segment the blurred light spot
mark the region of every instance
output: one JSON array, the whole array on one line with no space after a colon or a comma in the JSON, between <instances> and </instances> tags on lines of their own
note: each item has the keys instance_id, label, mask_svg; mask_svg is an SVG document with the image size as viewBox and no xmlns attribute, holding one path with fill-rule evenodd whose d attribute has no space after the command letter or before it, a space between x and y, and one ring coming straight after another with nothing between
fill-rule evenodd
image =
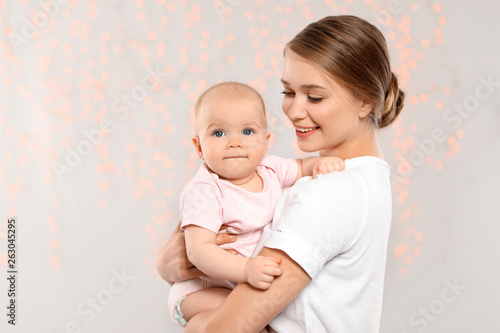
<instances>
[{"instance_id":1,"label":"blurred light spot","mask_svg":"<svg viewBox=\"0 0 500 333\"><path fill-rule=\"evenodd\" d=\"M57 270L61 269L61 265L58 256L54 255L51 255L50 257L50 261L54 269Z\"/></svg>"},{"instance_id":2,"label":"blurred light spot","mask_svg":"<svg viewBox=\"0 0 500 333\"><path fill-rule=\"evenodd\" d=\"M407 61L408 66L413 69L417 68L416 67L416 62L413 58L409 58Z\"/></svg>"},{"instance_id":3,"label":"blurred light spot","mask_svg":"<svg viewBox=\"0 0 500 333\"><path fill-rule=\"evenodd\" d=\"M164 129L166 133L172 133L174 130L174 126L171 124L167 124Z\"/></svg>"},{"instance_id":4,"label":"blurred light spot","mask_svg":"<svg viewBox=\"0 0 500 333\"><path fill-rule=\"evenodd\" d=\"M99 200L97 204L98 208L103 209L107 208L106 207L106 201L104 200Z\"/></svg>"},{"instance_id":5,"label":"blurred light spot","mask_svg":"<svg viewBox=\"0 0 500 333\"><path fill-rule=\"evenodd\" d=\"M52 232L56 232L58 229L58 228L56 224L55 218L53 216L49 216L47 219L48 224L49 222L49 227Z\"/></svg>"},{"instance_id":6,"label":"blurred light spot","mask_svg":"<svg viewBox=\"0 0 500 333\"><path fill-rule=\"evenodd\" d=\"M398 258L400 257L407 251L408 247L406 244L404 244L397 246L395 249L395 254L396 258Z\"/></svg>"},{"instance_id":7,"label":"blurred light spot","mask_svg":"<svg viewBox=\"0 0 500 333\"><path fill-rule=\"evenodd\" d=\"M103 191L109 188L109 182L107 181L103 181L99 182L97 186L98 190Z\"/></svg>"}]
</instances>

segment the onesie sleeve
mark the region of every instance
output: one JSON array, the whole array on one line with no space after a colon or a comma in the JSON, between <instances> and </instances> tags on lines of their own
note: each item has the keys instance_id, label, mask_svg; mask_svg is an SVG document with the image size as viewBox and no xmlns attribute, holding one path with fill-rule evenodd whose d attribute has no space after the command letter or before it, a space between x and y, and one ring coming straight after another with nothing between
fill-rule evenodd
<instances>
[{"instance_id":1,"label":"onesie sleeve","mask_svg":"<svg viewBox=\"0 0 500 333\"><path fill-rule=\"evenodd\" d=\"M286 197L284 207L281 215L275 218L276 226L264 246L270 248L282 250L304 269L313 280L328 261L348 250L364 227L368 206L368 191L365 184L359 175L354 172L344 171L331 173L320 177L295 184Z\"/></svg>"},{"instance_id":2,"label":"onesie sleeve","mask_svg":"<svg viewBox=\"0 0 500 333\"><path fill-rule=\"evenodd\" d=\"M297 176L298 169L298 165L296 159L287 159L276 156L267 155L262 159L261 165L270 168L274 171L277 176L282 188L285 188L293 185Z\"/></svg>"},{"instance_id":3,"label":"onesie sleeve","mask_svg":"<svg viewBox=\"0 0 500 333\"><path fill-rule=\"evenodd\" d=\"M182 192L180 200L181 224L181 229L189 225L195 225L217 233L222 225L221 202L221 198L220 190L216 187L212 185L203 183L198 183L187 187Z\"/></svg>"}]
</instances>

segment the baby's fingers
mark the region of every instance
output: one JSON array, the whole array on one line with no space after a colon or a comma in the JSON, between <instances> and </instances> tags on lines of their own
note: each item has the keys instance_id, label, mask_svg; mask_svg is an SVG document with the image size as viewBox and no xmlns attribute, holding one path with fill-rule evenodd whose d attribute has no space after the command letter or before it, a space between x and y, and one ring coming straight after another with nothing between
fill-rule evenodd
<instances>
[{"instance_id":1,"label":"baby's fingers","mask_svg":"<svg viewBox=\"0 0 500 333\"><path fill-rule=\"evenodd\" d=\"M278 276L282 274L282 270L280 269L279 264L281 262L281 258L269 258L265 263L263 268L262 269L262 273L271 276Z\"/></svg>"},{"instance_id":2,"label":"baby's fingers","mask_svg":"<svg viewBox=\"0 0 500 333\"><path fill-rule=\"evenodd\" d=\"M321 174L326 174L332 172L330 171L334 171L334 166L329 162L324 162L326 163L321 163L318 167L318 172Z\"/></svg>"},{"instance_id":3,"label":"baby's fingers","mask_svg":"<svg viewBox=\"0 0 500 333\"><path fill-rule=\"evenodd\" d=\"M345 162L343 160L339 159L334 162L335 164L335 170L339 171L343 171L345 168Z\"/></svg>"},{"instance_id":4,"label":"baby's fingers","mask_svg":"<svg viewBox=\"0 0 500 333\"><path fill-rule=\"evenodd\" d=\"M275 276L279 276L282 274L282 270L278 267L269 266L265 266L262 271L262 273L268 276L274 277Z\"/></svg>"}]
</instances>

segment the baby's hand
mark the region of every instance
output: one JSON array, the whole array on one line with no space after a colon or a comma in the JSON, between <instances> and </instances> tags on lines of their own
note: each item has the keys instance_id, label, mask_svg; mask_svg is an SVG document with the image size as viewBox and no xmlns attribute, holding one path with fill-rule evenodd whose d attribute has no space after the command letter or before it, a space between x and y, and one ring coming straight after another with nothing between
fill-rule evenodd
<instances>
[{"instance_id":1,"label":"baby's hand","mask_svg":"<svg viewBox=\"0 0 500 333\"><path fill-rule=\"evenodd\" d=\"M324 174L329 173L335 171L343 171L345 168L345 164L343 160L341 158L331 156L333 157L324 157L318 160L313 168L313 178L315 178L320 174Z\"/></svg>"},{"instance_id":2,"label":"baby's hand","mask_svg":"<svg viewBox=\"0 0 500 333\"><path fill-rule=\"evenodd\" d=\"M281 270L279 266L281 262L281 258L268 257L262 256L258 256L248 260L245 269L245 275L248 283L257 288L262 289L268 289L275 277L281 275Z\"/></svg>"}]
</instances>

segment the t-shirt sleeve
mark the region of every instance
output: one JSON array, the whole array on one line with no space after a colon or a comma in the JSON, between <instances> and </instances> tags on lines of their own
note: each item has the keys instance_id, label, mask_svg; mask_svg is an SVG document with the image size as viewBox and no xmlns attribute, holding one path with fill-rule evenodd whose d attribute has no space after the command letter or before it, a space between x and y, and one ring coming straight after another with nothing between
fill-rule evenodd
<instances>
[{"instance_id":1,"label":"t-shirt sleeve","mask_svg":"<svg viewBox=\"0 0 500 333\"><path fill-rule=\"evenodd\" d=\"M368 194L366 186L358 174L346 171L324 175L316 179L307 181L294 185L287 196L282 213L274 223L276 225L264 247L282 250L304 269L313 280L328 261L348 250L355 241L365 223L368 204Z\"/></svg>"},{"instance_id":2,"label":"t-shirt sleeve","mask_svg":"<svg viewBox=\"0 0 500 333\"><path fill-rule=\"evenodd\" d=\"M266 155L260 164L272 169L276 174L280 183L282 188L285 188L293 185L297 176L298 169L298 165L296 159L287 159L276 156Z\"/></svg>"},{"instance_id":3,"label":"t-shirt sleeve","mask_svg":"<svg viewBox=\"0 0 500 333\"><path fill-rule=\"evenodd\" d=\"M181 229L189 225L196 225L217 233L222 225L221 202L221 198L220 191L213 185L202 183L198 183L185 188L181 195L180 201L181 223Z\"/></svg>"}]
</instances>

